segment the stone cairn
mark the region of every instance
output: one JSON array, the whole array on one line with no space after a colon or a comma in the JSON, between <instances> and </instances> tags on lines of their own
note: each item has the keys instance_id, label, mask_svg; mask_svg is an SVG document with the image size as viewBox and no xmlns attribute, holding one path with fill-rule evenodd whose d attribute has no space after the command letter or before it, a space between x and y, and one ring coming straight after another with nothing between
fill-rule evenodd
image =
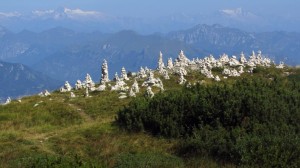
<instances>
[{"instance_id":1,"label":"stone cairn","mask_svg":"<svg viewBox=\"0 0 300 168\"><path fill-rule=\"evenodd\" d=\"M110 81L109 79L108 72L108 65L106 60L104 58L103 63L101 69L101 73L102 71L101 75L101 79L100 83L103 84L104 84Z\"/></svg>"},{"instance_id":2,"label":"stone cairn","mask_svg":"<svg viewBox=\"0 0 300 168\"><path fill-rule=\"evenodd\" d=\"M162 76L166 80L170 79L169 73L176 74L179 76L178 84L184 84L188 82L188 86L190 84L185 77L191 70L197 70L207 78L210 78L217 82L221 81L222 76L225 80L229 77L240 77L244 72L252 73L255 68L259 66L266 67L274 66L279 69L283 69L285 66L283 62L276 66L273 61L263 55L261 51L255 52L253 51L248 60L242 51L239 59L234 55L230 57L226 54L221 55L218 60L212 55L202 58L204 59L195 58L191 60L187 58L181 49L177 57L173 63L172 58L168 58L167 65L166 67L163 61L163 55L160 51L156 70L157 74ZM133 72L134 76L134 80L132 86L129 88L125 82L132 80L127 75L126 68L122 66L120 78L116 72L114 80L116 85L112 86L111 85L108 74L108 65L106 60L104 58L101 68L101 76L99 88L95 88L95 84L89 74L87 74L84 81L77 80L75 84L75 89L78 90L85 88L85 97L89 97L89 91L102 91L106 90L106 83L111 89L111 91L118 91L120 95L119 99L127 98L127 94L131 97L135 97L140 91L137 79L144 80L141 86L146 88L146 96L151 98L155 95L151 87L158 87L162 91L164 91L163 81L154 77L154 71L146 67L145 68L141 67L138 73ZM72 92L72 87L67 80L64 85L60 88L60 92L70 92L70 97L73 98L77 96ZM223 70L220 76L212 73L212 68L222 68ZM46 89L45 91L38 94L43 97L51 95ZM9 104L11 100L9 97L5 104ZM247 68L245 72L244 68Z\"/></svg>"},{"instance_id":3,"label":"stone cairn","mask_svg":"<svg viewBox=\"0 0 300 168\"><path fill-rule=\"evenodd\" d=\"M48 90L44 90L44 91L39 93L38 95L42 97L46 97L51 95L49 91Z\"/></svg>"},{"instance_id":4,"label":"stone cairn","mask_svg":"<svg viewBox=\"0 0 300 168\"><path fill-rule=\"evenodd\" d=\"M121 72L121 76L122 80L128 81L129 79L127 76L127 71L126 73L125 67L122 67Z\"/></svg>"},{"instance_id":5,"label":"stone cairn","mask_svg":"<svg viewBox=\"0 0 300 168\"><path fill-rule=\"evenodd\" d=\"M83 84L82 84L81 80L77 80L75 85L75 89L78 90L82 89L83 88Z\"/></svg>"},{"instance_id":6,"label":"stone cairn","mask_svg":"<svg viewBox=\"0 0 300 168\"><path fill-rule=\"evenodd\" d=\"M12 100L10 99L12 98L8 97L3 105L5 105L10 104Z\"/></svg>"},{"instance_id":7,"label":"stone cairn","mask_svg":"<svg viewBox=\"0 0 300 168\"><path fill-rule=\"evenodd\" d=\"M157 69L160 74L163 74L165 72L164 68L165 70L165 66L163 60L163 55L161 51L159 55L158 65Z\"/></svg>"},{"instance_id":8,"label":"stone cairn","mask_svg":"<svg viewBox=\"0 0 300 168\"><path fill-rule=\"evenodd\" d=\"M72 88L68 81L66 81L63 87L60 88L60 92L68 92L72 90Z\"/></svg>"},{"instance_id":9,"label":"stone cairn","mask_svg":"<svg viewBox=\"0 0 300 168\"><path fill-rule=\"evenodd\" d=\"M88 74L87 74L84 82L85 88L87 88L91 91L95 91L96 87L95 89L95 84L92 79L90 75Z\"/></svg>"},{"instance_id":10,"label":"stone cairn","mask_svg":"<svg viewBox=\"0 0 300 168\"><path fill-rule=\"evenodd\" d=\"M101 67L101 75L100 84L98 88L95 89L98 91L102 91L106 90L106 82L107 84L110 80L109 81L108 70L108 65L106 60L104 58L103 63Z\"/></svg>"}]
</instances>

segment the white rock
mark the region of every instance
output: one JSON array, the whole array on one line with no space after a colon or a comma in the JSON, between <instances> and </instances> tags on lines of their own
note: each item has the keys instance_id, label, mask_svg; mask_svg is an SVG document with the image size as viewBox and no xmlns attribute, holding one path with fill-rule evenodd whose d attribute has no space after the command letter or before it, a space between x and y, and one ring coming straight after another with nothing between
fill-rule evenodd
<instances>
[{"instance_id":1,"label":"white rock","mask_svg":"<svg viewBox=\"0 0 300 168\"><path fill-rule=\"evenodd\" d=\"M144 68L142 67L140 67L140 71L138 73L138 77L142 79L142 78L146 78L147 76L147 75Z\"/></svg>"},{"instance_id":2,"label":"white rock","mask_svg":"<svg viewBox=\"0 0 300 168\"><path fill-rule=\"evenodd\" d=\"M68 92L72 90L72 88L68 81L66 81L63 87L60 88L60 92Z\"/></svg>"},{"instance_id":3,"label":"white rock","mask_svg":"<svg viewBox=\"0 0 300 168\"><path fill-rule=\"evenodd\" d=\"M244 71L243 66L240 66L239 69L239 71L237 71L241 74L245 72Z\"/></svg>"},{"instance_id":4,"label":"white rock","mask_svg":"<svg viewBox=\"0 0 300 168\"><path fill-rule=\"evenodd\" d=\"M183 50L180 50L180 52L176 60L175 61L175 66L185 67L189 65L188 64L190 63L190 61L184 54Z\"/></svg>"},{"instance_id":5,"label":"white rock","mask_svg":"<svg viewBox=\"0 0 300 168\"><path fill-rule=\"evenodd\" d=\"M126 80L126 81L130 79L127 77L127 73L124 67L122 67L121 72L121 78L122 80Z\"/></svg>"},{"instance_id":6,"label":"white rock","mask_svg":"<svg viewBox=\"0 0 300 168\"><path fill-rule=\"evenodd\" d=\"M168 59L167 68L169 69L173 69L173 63L172 58L170 58Z\"/></svg>"},{"instance_id":7,"label":"white rock","mask_svg":"<svg viewBox=\"0 0 300 168\"><path fill-rule=\"evenodd\" d=\"M102 84L95 90L100 91L104 91L106 89L106 85L104 84Z\"/></svg>"},{"instance_id":8,"label":"white rock","mask_svg":"<svg viewBox=\"0 0 300 168\"><path fill-rule=\"evenodd\" d=\"M83 84L82 83L80 80L77 80L75 85L75 89L78 90L79 90L83 88Z\"/></svg>"},{"instance_id":9,"label":"white rock","mask_svg":"<svg viewBox=\"0 0 300 168\"><path fill-rule=\"evenodd\" d=\"M108 65L106 60L104 58L103 63L101 69L101 79L100 83L102 84L106 84L104 83L109 82L108 69Z\"/></svg>"},{"instance_id":10,"label":"white rock","mask_svg":"<svg viewBox=\"0 0 300 168\"><path fill-rule=\"evenodd\" d=\"M143 82L142 86L153 86L157 81L156 77L155 79L154 76L154 75L152 71L151 72L150 70L149 75L147 80Z\"/></svg>"},{"instance_id":11,"label":"white rock","mask_svg":"<svg viewBox=\"0 0 300 168\"><path fill-rule=\"evenodd\" d=\"M71 98L75 98L77 96L72 92L70 92L70 96Z\"/></svg>"},{"instance_id":12,"label":"white rock","mask_svg":"<svg viewBox=\"0 0 300 168\"><path fill-rule=\"evenodd\" d=\"M163 61L163 57L161 56L163 56L161 51L160 51L158 63L157 69L161 75L162 74L163 74L165 66Z\"/></svg>"},{"instance_id":13,"label":"white rock","mask_svg":"<svg viewBox=\"0 0 300 168\"><path fill-rule=\"evenodd\" d=\"M84 83L85 87L91 90L92 91L96 90L95 89L95 84L92 79L90 75L87 73Z\"/></svg>"},{"instance_id":14,"label":"white rock","mask_svg":"<svg viewBox=\"0 0 300 168\"><path fill-rule=\"evenodd\" d=\"M131 88L129 92L129 96L132 97L136 97L136 95L134 91L133 92L133 88Z\"/></svg>"},{"instance_id":15,"label":"white rock","mask_svg":"<svg viewBox=\"0 0 300 168\"><path fill-rule=\"evenodd\" d=\"M151 87L149 85L146 90L146 95L145 93L146 97L148 97L152 98L154 95L154 94Z\"/></svg>"},{"instance_id":16,"label":"white rock","mask_svg":"<svg viewBox=\"0 0 300 168\"><path fill-rule=\"evenodd\" d=\"M169 80L167 79L171 79L170 78L168 74L168 71L166 70L164 70L163 75L164 79Z\"/></svg>"},{"instance_id":17,"label":"white rock","mask_svg":"<svg viewBox=\"0 0 300 168\"><path fill-rule=\"evenodd\" d=\"M275 67L278 69L283 69L284 67L284 62L279 62L281 63L277 66Z\"/></svg>"},{"instance_id":18,"label":"white rock","mask_svg":"<svg viewBox=\"0 0 300 168\"><path fill-rule=\"evenodd\" d=\"M243 64L247 63L247 60L243 52L242 52L240 56L240 62Z\"/></svg>"},{"instance_id":19,"label":"white rock","mask_svg":"<svg viewBox=\"0 0 300 168\"><path fill-rule=\"evenodd\" d=\"M6 105L11 103L11 98L9 96L6 100L6 102L2 105Z\"/></svg>"},{"instance_id":20,"label":"white rock","mask_svg":"<svg viewBox=\"0 0 300 168\"><path fill-rule=\"evenodd\" d=\"M118 99L124 99L128 97L126 95L122 95L118 97L120 98Z\"/></svg>"},{"instance_id":21,"label":"white rock","mask_svg":"<svg viewBox=\"0 0 300 168\"><path fill-rule=\"evenodd\" d=\"M86 88L85 97L90 97L89 94L89 90L90 89Z\"/></svg>"},{"instance_id":22,"label":"white rock","mask_svg":"<svg viewBox=\"0 0 300 168\"><path fill-rule=\"evenodd\" d=\"M180 73L179 84L183 84L187 81L184 77L183 73Z\"/></svg>"},{"instance_id":23,"label":"white rock","mask_svg":"<svg viewBox=\"0 0 300 168\"><path fill-rule=\"evenodd\" d=\"M220 78L217 74L214 79L214 80L218 82L222 80Z\"/></svg>"},{"instance_id":24,"label":"white rock","mask_svg":"<svg viewBox=\"0 0 300 168\"><path fill-rule=\"evenodd\" d=\"M135 79L133 84L131 88L132 89L134 93L139 93L139 89L138 82L135 80L137 79Z\"/></svg>"}]
</instances>

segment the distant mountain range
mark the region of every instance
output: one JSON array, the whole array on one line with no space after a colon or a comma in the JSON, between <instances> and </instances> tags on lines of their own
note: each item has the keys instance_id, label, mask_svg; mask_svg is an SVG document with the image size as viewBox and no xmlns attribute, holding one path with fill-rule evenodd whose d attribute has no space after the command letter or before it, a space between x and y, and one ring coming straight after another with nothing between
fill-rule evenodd
<instances>
[{"instance_id":1,"label":"distant mountain range","mask_svg":"<svg viewBox=\"0 0 300 168\"><path fill-rule=\"evenodd\" d=\"M250 54L252 50L256 51L258 50L262 50L264 54L268 55L276 61L285 61L287 64L292 65L300 64L300 33L280 32L269 32L259 33L247 32L237 29L232 28L224 27L220 25L198 25L190 29L175 32L168 34L168 38L181 41L187 44L189 44L196 48L204 48L209 51L215 55L218 55L224 52L228 54L239 54L239 52L243 51L246 53Z\"/></svg>"},{"instance_id":2,"label":"distant mountain range","mask_svg":"<svg viewBox=\"0 0 300 168\"><path fill-rule=\"evenodd\" d=\"M86 10L75 8L61 7L56 9L34 10L30 12L0 12L0 20L1 24L16 32L22 31L24 29L39 32L47 30L56 27L63 27L82 32L90 31L99 31L108 33L117 32L126 29L133 30L145 34L150 34L154 32L162 32L177 31L182 29L186 29L200 23L203 24L219 24L236 28L248 31L272 31L276 30L295 31L299 32L300 21L298 16L293 16L284 17L280 16L266 16L265 13L257 13L257 11L250 11L240 8L236 8L232 9L228 8L210 12L205 14L200 12L197 14L191 15L180 11L170 15L157 18L151 18L143 19L138 16L134 17L126 17L114 16L100 11Z\"/></svg>"},{"instance_id":3,"label":"distant mountain range","mask_svg":"<svg viewBox=\"0 0 300 168\"><path fill-rule=\"evenodd\" d=\"M123 65L129 71L138 71L141 66L147 66L152 69L156 68L159 51L162 51L165 63L170 56L173 59L177 57L179 50L184 50L187 57L203 57L212 54L216 57L224 53L231 55L239 55L243 50L247 55L254 51L262 50L264 54L275 60L276 62L283 61L290 65L300 65L300 33L278 32L253 33L217 25L199 25L185 30L172 32L165 34L156 33L151 35L142 35L130 30L126 30L115 33L103 33L99 32L87 33L78 33L69 29L59 27L38 33L25 30L19 33L14 33L0 26L0 59L7 62L21 63L56 80L63 81L67 80L73 83L78 79L84 79L87 72L91 75L94 81L98 82L100 78L101 65L104 58L108 61L110 79L114 76L115 72L119 73ZM58 85L64 85L61 81Z\"/></svg>"},{"instance_id":4,"label":"distant mountain range","mask_svg":"<svg viewBox=\"0 0 300 168\"><path fill-rule=\"evenodd\" d=\"M14 64L1 61L0 62L0 102L1 102L5 101L7 97L15 98L21 96L36 94L46 89L51 90L56 89L59 85L58 86L59 81L51 78L39 72L35 71L28 67L21 64Z\"/></svg>"}]
</instances>

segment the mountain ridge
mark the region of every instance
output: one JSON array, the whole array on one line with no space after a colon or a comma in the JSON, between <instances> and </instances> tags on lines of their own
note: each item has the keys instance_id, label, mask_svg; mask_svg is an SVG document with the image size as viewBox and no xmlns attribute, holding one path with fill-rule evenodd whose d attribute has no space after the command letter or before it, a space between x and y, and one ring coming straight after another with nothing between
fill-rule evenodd
<instances>
[{"instance_id":1,"label":"mountain ridge","mask_svg":"<svg viewBox=\"0 0 300 168\"><path fill-rule=\"evenodd\" d=\"M11 63L0 61L0 84L1 82L0 91L0 101L4 101L7 97L17 98L17 97L35 94L42 91L46 89L51 90L57 89L59 81L51 78L44 74L31 69L25 65L21 64Z\"/></svg>"},{"instance_id":2,"label":"mountain ridge","mask_svg":"<svg viewBox=\"0 0 300 168\"><path fill-rule=\"evenodd\" d=\"M132 30L125 30L108 34L99 32L87 33L81 33L62 27L53 28L39 33L35 33L30 31L24 31L16 34L10 32L4 28L5 32L9 32L0 38L0 59L7 62L19 62L60 81L68 80L73 83L78 79L83 79L88 72L96 82L100 77L100 66L104 58L109 61L109 75L111 79L117 71L119 74L123 65L129 72L138 71L141 66L147 66L152 69L156 68L157 56L161 50L166 62L168 58L175 58L178 54L179 50L184 50L188 57L195 57L202 58L207 55L212 54L216 57L221 54L238 55L242 50L247 55L255 51L262 50L264 54L270 57L277 62L283 61L290 65L295 65L300 64L300 33L280 32L250 33L234 28L230 28L216 24L212 25L207 25L200 24L189 29L163 34L158 33L147 35L142 35Z\"/></svg>"}]
</instances>

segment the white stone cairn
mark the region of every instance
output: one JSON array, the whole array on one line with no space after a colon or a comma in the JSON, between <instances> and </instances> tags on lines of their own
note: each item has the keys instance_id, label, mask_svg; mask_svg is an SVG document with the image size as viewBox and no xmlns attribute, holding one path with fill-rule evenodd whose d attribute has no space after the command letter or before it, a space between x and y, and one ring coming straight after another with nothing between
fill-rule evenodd
<instances>
[{"instance_id":1,"label":"white stone cairn","mask_svg":"<svg viewBox=\"0 0 300 168\"><path fill-rule=\"evenodd\" d=\"M275 67L278 69L283 69L284 67L284 62L281 61L279 65Z\"/></svg>"},{"instance_id":2,"label":"white stone cairn","mask_svg":"<svg viewBox=\"0 0 300 168\"><path fill-rule=\"evenodd\" d=\"M153 98L154 94L152 90L151 86L148 86L146 90L146 95L145 93L146 97Z\"/></svg>"},{"instance_id":3,"label":"white stone cairn","mask_svg":"<svg viewBox=\"0 0 300 168\"><path fill-rule=\"evenodd\" d=\"M251 74L253 73L254 68L252 67L250 68L249 68L247 72Z\"/></svg>"},{"instance_id":4,"label":"white stone cairn","mask_svg":"<svg viewBox=\"0 0 300 168\"><path fill-rule=\"evenodd\" d=\"M11 99L12 98L8 97L3 105L6 105L11 103Z\"/></svg>"},{"instance_id":5,"label":"white stone cairn","mask_svg":"<svg viewBox=\"0 0 300 168\"><path fill-rule=\"evenodd\" d=\"M89 94L89 90L86 86L85 97L90 97Z\"/></svg>"},{"instance_id":6,"label":"white stone cairn","mask_svg":"<svg viewBox=\"0 0 300 168\"><path fill-rule=\"evenodd\" d=\"M219 61L223 66L229 62L229 59L228 55L224 53L221 57L220 55Z\"/></svg>"},{"instance_id":7,"label":"white stone cairn","mask_svg":"<svg viewBox=\"0 0 300 168\"><path fill-rule=\"evenodd\" d=\"M232 56L229 61L229 66L236 66L241 65L239 61L237 60L236 56Z\"/></svg>"},{"instance_id":8,"label":"white stone cairn","mask_svg":"<svg viewBox=\"0 0 300 168\"><path fill-rule=\"evenodd\" d=\"M147 80L143 82L142 86L153 86L157 81L154 77L154 75L152 71L149 73L148 79Z\"/></svg>"},{"instance_id":9,"label":"white stone cairn","mask_svg":"<svg viewBox=\"0 0 300 168\"><path fill-rule=\"evenodd\" d=\"M106 84L103 84L99 85L99 87L95 90L99 91L103 91L106 90Z\"/></svg>"},{"instance_id":10,"label":"white stone cairn","mask_svg":"<svg viewBox=\"0 0 300 168\"><path fill-rule=\"evenodd\" d=\"M129 96L132 97L136 97L136 93L132 90L134 89L132 87L129 92Z\"/></svg>"},{"instance_id":11,"label":"white stone cairn","mask_svg":"<svg viewBox=\"0 0 300 168\"><path fill-rule=\"evenodd\" d=\"M75 89L78 90L82 89L84 87L81 81L79 80L77 80L75 85Z\"/></svg>"},{"instance_id":12,"label":"white stone cairn","mask_svg":"<svg viewBox=\"0 0 300 168\"><path fill-rule=\"evenodd\" d=\"M92 79L90 75L87 73L84 83L85 87L87 87L89 90L94 91L95 89L95 84Z\"/></svg>"},{"instance_id":13,"label":"white stone cairn","mask_svg":"<svg viewBox=\"0 0 300 168\"><path fill-rule=\"evenodd\" d=\"M160 51L158 63L157 69L161 75L162 74L163 74L165 67L163 60L163 55L161 51Z\"/></svg>"},{"instance_id":14,"label":"white stone cairn","mask_svg":"<svg viewBox=\"0 0 300 168\"><path fill-rule=\"evenodd\" d=\"M202 75L203 74L204 75L208 78L214 78L214 76L211 71L212 70L208 70L205 65L204 68L200 71Z\"/></svg>"},{"instance_id":15,"label":"white stone cairn","mask_svg":"<svg viewBox=\"0 0 300 168\"><path fill-rule=\"evenodd\" d=\"M158 89L159 87L161 91L165 91L164 90L163 82L158 78L154 86L158 87Z\"/></svg>"},{"instance_id":16,"label":"white stone cairn","mask_svg":"<svg viewBox=\"0 0 300 168\"><path fill-rule=\"evenodd\" d=\"M183 76L187 75L187 72L184 67L181 67L179 68L177 73L180 75L181 74L185 75Z\"/></svg>"},{"instance_id":17,"label":"white stone cairn","mask_svg":"<svg viewBox=\"0 0 300 168\"><path fill-rule=\"evenodd\" d=\"M142 67L140 67L140 71L138 73L138 77L142 79L142 78L146 78L147 76L147 75L144 68Z\"/></svg>"},{"instance_id":18,"label":"white stone cairn","mask_svg":"<svg viewBox=\"0 0 300 168\"><path fill-rule=\"evenodd\" d=\"M100 83L102 84L106 84L104 83L109 82L108 71L108 65L106 60L104 58L103 63L101 69L101 79Z\"/></svg>"},{"instance_id":19,"label":"white stone cairn","mask_svg":"<svg viewBox=\"0 0 300 168\"><path fill-rule=\"evenodd\" d=\"M236 69L231 70L231 73L228 75L232 77L236 77L240 76L240 75Z\"/></svg>"},{"instance_id":20,"label":"white stone cairn","mask_svg":"<svg viewBox=\"0 0 300 168\"><path fill-rule=\"evenodd\" d=\"M170 78L168 74L168 71L166 70L164 70L163 75L164 79L169 80Z\"/></svg>"},{"instance_id":21,"label":"white stone cairn","mask_svg":"<svg viewBox=\"0 0 300 168\"><path fill-rule=\"evenodd\" d=\"M169 58L167 64L167 68L169 69L173 69L174 65L173 67L173 63L172 58Z\"/></svg>"},{"instance_id":22,"label":"white stone cairn","mask_svg":"<svg viewBox=\"0 0 300 168\"><path fill-rule=\"evenodd\" d=\"M230 69L226 68L225 67L222 73L224 75L230 75L231 73Z\"/></svg>"},{"instance_id":23,"label":"white stone cairn","mask_svg":"<svg viewBox=\"0 0 300 168\"><path fill-rule=\"evenodd\" d=\"M185 83L187 81L184 77L184 74L182 73L180 73L179 84L181 84L181 85Z\"/></svg>"},{"instance_id":24,"label":"white stone cairn","mask_svg":"<svg viewBox=\"0 0 300 168\"><path fill-rule=\"evenodd\" d=\"M42 97L50 96L51 95L49 91L47 90L43 90L45 91L40 92L38 95Z\"/></svg>"},{"instance_id":25,"label":"white stone cairn","mask_svg":"<svg viewBox=\"0 0 300 168\"><path fill-rule=\"evenodd\" d=\"M189 62L190 64L190 61L184 54L183 50L180 50L180 52L177 59L174 61L176 61L175 66L185 67L188 66Z\"/></svg>"},{"instance_id":26,"label":"white stone cairn","mask_svg":"<svg viewBox=\"0 0 300 168\"><path fill-rule=\"evenodd\" d=\"M241 74L244 73L244 68L245 67L241 66L239 67L239 71L237 71Z\"/></svg>"},{"instance_id":27,"label":"white stone cairn","mask_svg":"<svg viewBox=\"0 0 300 168\"><path fill-rule=\"evenodd\" d=\"M148 74L151 72L151 68L150 70L146 65L145 69L145 73Z\"/></svg>"},{"instance_id":28,"label":"white stone cairn","mask_svg":"<svg viewBox=\"0 0 300 168\"><path fill-rule=\"evenodd\" d=\"M127 73L124 66L123 68L122 66L121 72L121 76L122 80L126 80L126 81L130 79L127 77Z\"/></svg>"},{"instance_id":29,"label":"white stone cairn","mask_svg":"<svg viewBox=\"0 0 300 168\"><path fill-rule=\"evenodd\" d=\"M120 78L119 79L118 75L116 71L115 78L115 82L116 82L115 86L112 86L111 89L113 91L128 91L129 87L127 86L125 85L128 85L124 82L125 81Z\"/></svg>"},{"instance_id":30,"label":"white stone cairn","mask_svg":"<svg viewBox=\"0 0 300 168\"><path fill-rule=\"evenodd\" d=\"M240 60L241 64L243 64L247 63L247 60L243 52L241 52L240 56Z\"/></svg>"},{"instance_id":31,"label":"white stone cairn","mask_svg":"<svg viewBox=\"0 0 300 168\"><path fill-rule=\"evenodd\" d=\"M68 81L66 81L63 87L60 88L60 92L68 92L72 90L72 88Z\"/></svg>"},{"instance_id":32,"label":"white stone cairn","mask_svg":"<svg viewBox=\"0 0 300 168\"><path fill-rule=\"evenodd\" d=\"M139 93L139 88L137 80L135 79L133 84L131 88L133 91L133 92L138 93Z\"/></svg>"},{"instance_id":33,"label":"white stone cairn","mask_svg":"<svg viewBox=\"0 0 300 168\"><path fill-rule=\"evenodd\" d=\"M70 96L71 98L75 98L77 96L72 92L70 92Z\"/></svg>"},{"instance_id":34,"label":"white stone cairn","mask_svg":"<svg viewBox=\"0 0 300 168\"><path fill-rule=\"evenodd\" d=\"M127 98L127 96L125 92L121 92L120 91L119 96L120 94L119 99L123 99Z\"/></svg>"},{"instance_id":35,"label":"white stone cairn","mask_svg":"<svg viewBox=\"0 0 300 168\"><path fill-rule=\"evenodd\" d=\"M120 80L120 79L117 72L115 74L114 80L115 82Z\"/></svg>"},{"instance_id":36,"label":"white stone cairn","mask_svg":"<svg viewBox=\"0 0 300 168\"><path fill-rule=\"evenodd\" d=\"M214 79L214 80L218 82L222 80L220 78L217 74Z\"/></svg>"}]
</instances>

